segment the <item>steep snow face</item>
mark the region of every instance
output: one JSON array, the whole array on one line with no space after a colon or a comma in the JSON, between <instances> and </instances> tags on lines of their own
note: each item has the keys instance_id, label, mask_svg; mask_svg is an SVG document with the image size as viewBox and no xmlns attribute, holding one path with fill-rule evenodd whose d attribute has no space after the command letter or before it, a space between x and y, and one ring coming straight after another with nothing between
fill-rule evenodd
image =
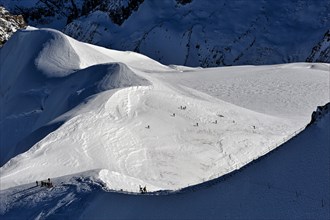
<instances>
[{"instance_id":1,"label":"steep snow face","mask_svg":"<svg viewBox=\"0 0 330 220\"><path fill-rule=\"evenodd\" d=\"M176 189L203 182L223 175L241 167L275 148L299 132L310 120L310 112L317 106L329 101L329 64L307 64L303 63L269 66L201 69L176 66L168 67L139 54L128 52L119 52L79 42L56 31L48 29L36 29L18 32L4 47L0 52L2 69L0 74L2 86L1 97L1 155L7 155L2 158L1 177L1 190L17 185L34 182L38 180L94 170L108 188L117 190L138 191L138 185L146 185L149 190ZM15 62L11 55L20 56L22 63L15 63L16 69L10 67Z\"/></svg>"},{"instance_id":2,"label":"steep snow face","mask_svg":"<svg viewBox=\"0 0 330 220\"><path fill-rule=\"evenodd\" d=\"M40 19L30 20L31 24L40 27L54 27L79 40L115 49L137 51L165 64L173 64L210 67L215 66L257 64L271 64L289 62L302 62L311 56L312 49L319 44L330 25L330 1L288 0L270 1L259 0L249 1L236 1L220 0L194 1L124 0L95 2L84 0L76 0L74 1L57 1L52 4L45 4L38 0L38 7L24 7L27 1L8 1L5 5L14 10L17 6L24 9L28 13L42 7L46 13L39 15ZM314 58L318 62L328 62L329 50L325 54ZM67 19L62 25L58 25L57 19ZM61 17L57 18L60 13Z\"/></svg>"}]
</instances>

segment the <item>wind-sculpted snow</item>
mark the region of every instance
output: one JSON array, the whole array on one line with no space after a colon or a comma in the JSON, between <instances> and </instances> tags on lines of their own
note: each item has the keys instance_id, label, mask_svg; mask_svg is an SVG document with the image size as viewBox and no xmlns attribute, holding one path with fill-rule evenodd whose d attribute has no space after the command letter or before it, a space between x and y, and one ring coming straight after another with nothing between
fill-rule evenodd
<instances>
[{"instance_id":1,"label":"wind-sculpted snow","mask_svg":"<svg viewBox=\"0 0 330 220\"><path fill-rule=\"evenodd\" d=\"M46 125L57 117L85 101L89 97L102 91L131 86L148 85L148 81L136 75L124 63L104 63L113 60L86 45L87 49L79 48L79 43L54 30L28 30L17 33L6 45L0 53L1 59L1 70L0 74L1 82L1 116L0 126L1 130L0 161L1 166L12 157L27 150L46 135L59 126L61 120L51 123L57 126ZM97 63L92 57L102 57L99 61L104 64L93 65ZM75 50L88 53L78 56ZM79 70L81 65L88 68Z\"/></svg>"},{"instance_id":2,"label":"wind-sculpted snow","mask_svg":"<svg viewBox=\"0 0 330 220\"><path fill-rule=\"evenodd\" d=\"M173 192L164 191L146 194L138 194L123 192L104 191L102 186L97 179L98 172L93 171L52 179L55 188L38 187L33 183L0 191L0 215L5 219L31 219L36 218L43 219L48 218L77 219L134 219L138 217L142 219L205 219L205 217L212 219L290 219L294 218L305 219L330 219L330 193L329 186L330 176L329 157L330 149L329 142L330 116L329 112L320 116L318 121L313 123L301 133L277 149L243 168L237 171L214 180Z\"/></svg>"},{"instance_id":3,"label":"wind-sculpted snow","mask_svg":"<svg viewBox=\"0 0 330 220\"><path fill-rule=\"evenodd\" d=\"M36 110L32 110L31 115L22 113L19 115L11 115L3 119L0 125L4 132L4 136L10 137L13 130L7 128L15 129L17 126L21 126L25 123L33 126L37 131L25 134L34 130L28 127L21 133L19 137L24 138L16 140L6 139L2 146L1 153L1 166L12 157L27 150L52 131L59 127L65 119L58 119L58 121L47 124L49 122L73 108L87 101L88 97L99 93L108 90L132 86L146 85L150 84L147 80L135 75L132 71L128 69L126 65L121 63L115 63L113 64L102 64L93 66L76 72L67 77L53 83L49 82L47 94L44 97L36 92L37 97L33 97L37 101L39 105ZM30 98L25 94L18 94L19 97L15 97L13 102L7 103L10 104L17 105L16 99L21 99ZM17 141L17 146L10 147L5 145L10 145L13 141ZM43 99L38 100L39 96ZM20 120L27 120L23 122Z\"/></svg>"},{"instance_id":4,"label":"wind-sculpted snow","mask_svg":"<svg viewBox=\"0 0 330 220\"><path fill-rule=\"evenodd\" d=\"M1 173L1 189L7 189L14 186L31 183L37 180L75 174L95 169L100 180L109 189L135 192L139 190L138 185L145 185L149 191L166 190L174 190L213 179L238 169L274 149L302 130L310 120L310 113L319 105L329 102L329 64L298 64L252 67L218 68L206 69L175 66L167 67L136 53L115 51L78 42L56 31L48 29L37 29L18 32L4 47L0 52L2 69L0 75L3 85L1 92L1 151L3 165L0 169ZM19 56L21 61L16 68L10 67L15 61L11 55ZM20 45L25 43L20 51L13 45Z\"/></svg>"}]
</instances>

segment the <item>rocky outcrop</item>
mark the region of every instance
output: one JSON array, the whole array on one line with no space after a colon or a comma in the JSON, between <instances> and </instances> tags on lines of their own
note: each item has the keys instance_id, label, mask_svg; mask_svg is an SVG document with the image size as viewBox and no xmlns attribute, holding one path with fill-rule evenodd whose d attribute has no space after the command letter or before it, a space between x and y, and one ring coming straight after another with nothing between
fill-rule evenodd
<instances>
[{"instance_id":1,"label":"rocky outcrop","mask_svg":"<svg viewBox=\"0 0 330 220\"><path fill-rule=\"evenodd\" d=\"M123 6L119 7L115 10L113 10L109 11L109 15L112 20L115 24L120 25L126 20L128 19L128 18L132 13L132 12L137 10L140 4L142 4L144 0L130 0L127 5L128 6Z\"/></svg>"},{"instance_id":2,"label":"rocky outcrop","mask_svg":"<svg viewBox=\"0 0 330 220\"><path fill-rule=\"evenodd\" d=\"M18 14L22 14L28 23L34 26L42 25L46 26L52 23L57 20L65 19L65 25L82 15L82 8L83 4L75 4L78 3L74 0L40 0L34 5L29 7L24 5L16 4L13 6L8 4L8 7L13 13Z\"/></svg>"},{"instance_id":3,"label":"rocky outcrop","mask_svg":"<svg viewBox=\"0 0 330 220\"><path fill-rule=\"evenodd\" d=\"M236 65L259 65L308 61L309 62L329 62L329 48L330 1L320 1L298 0L291 1L283 0L274 1L256 0L252 3L248 1L208 0L207 1L181 0L162 1L158 0L34 0L35 4L24 4L19 1L5 1L11 11L22 14L31 26L55 28L78 40L113 49L135 51L146 55L165 64L170 64L206 67ZM304 18L308 15L308 19Z\"/></svg>"},{"instance_id":4,"label":"rocky outcrop","mask_svg":"<svg viewBox=\"0 0 330 220\"><path fill-rule=\"evenodd\" d=\"M316 110L312 113L311 122L306 126L309 126L320 120L324 115L329 114L330 110L330 103L325 104L327 105L322 106L318 106Z\"/></svg>"},{"instance_id":5,"label":"rocky outcrop","mask_svg":"<svg viewBox=\"0 0 330 220\"><path fill-rule=\"evenodd\" d=\"M178 3L182 5L184 5L192 2L192 0L176 0L177 2Z\"/></svg>"},{"instance_id":6,"label":"rocky outcrop","mask_svg":"<svg viewBox=\"0 0 330 220\"><path fill-rule=\"evenodd\" d=\"M311 53L306 60L308 62L321 62L330 63L330 28L324 35L323 39L314 47L313 48Z\"/></svg>"},{"instance_id":7,"label":"rocky outcrop","mask_svg":"<svg viewBox=\"0 0 330 220\"><path fill-rule=\"evenodd\" d=\"M26 26L26 24L24 20L22 15L11 15L4 7L0 7L0 47L9 39L11 35L19 29L27 27Z\"/></svg>"},{"instance_id":8,"label":"rocky outcrop","mask_svg":"<svg viewBox=\"0 0 330 220\"><path fill-rule=\"evenodd\" d=\"M106 12L111 19L112 19L113 23L120 25L130 16L132 12L137 10L139 6L144 0L103 0L105 1L97 0L39 0L35 6L31 7L22 6L19 4L15 4L14 7L12 5L8 5L15 14L22 14L27 21L31 24L37 26L41 24L45 25L50 24L55 20L65 19L65 24L68 24L80 17L85 16L95 11L99 11Z\"/></svg>"}]
</instances>

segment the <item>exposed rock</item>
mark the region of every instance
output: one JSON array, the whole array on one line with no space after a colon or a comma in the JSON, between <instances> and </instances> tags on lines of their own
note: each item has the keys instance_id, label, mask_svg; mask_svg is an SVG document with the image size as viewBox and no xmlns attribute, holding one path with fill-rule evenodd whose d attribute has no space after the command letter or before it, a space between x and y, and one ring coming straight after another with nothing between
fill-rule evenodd
<instances>
[{"instance_id":1,"label":"exposed rock","mask_svg":"<svg viewBox=\"0 0 330 220\"><path fill-rule=\"evenodd\" d=\"M330 48L329 44L330 8L330 1L321 1L299 0L290 1L284 0L273 1L255 0L251 3L247 1L207 0L203 1L177 0L161 1L157 0L29 0L25 1L5 1L5 7L9 8L11 12L22 14L30 26L55 28L78 40L113 49L135 51L146 55L165 64L170 64L207 67L234 65L259 65L298 62L329 62Z\"/></svg>"},{"instance_id":2,"label":"exposed rock","mask_svg":"<svg viewBox=\"0 0 330 220\"><path fill-rule=\"evenodd\" d=\"M313 48L311 53L307 59L305 60L308 62L321 62L330 63L330 28L324 35L323 39L314 47Z\"/></svg>"},{"instance_id":3,"label":"exposed rock","mask_svg":"<svg viewBox=\"0 0 330 220\"><path fill-rule=\"evenodd\" d=\"M111 10L109 13L109 15L114 23L120 25L131 15L133 11L136 11L141 3L143 3L144 0L131 0L127 3L129 4L125 7L123 6L115 10Z\"/></svg>"},{"instance_id":4,"label":"exposed rock","mask_svg":"<svg viewBox=\"0 0 330 220\"><path fill-rule=\"evenodd\" d=\"M0 7L0 47L9 39L11 35L19 29L27 27L26 26L26 24L22 15L11 15L4 7Z\"/></svg>"},{"instance_id":5,"label":"exposed rock","mask_svg":"<svg viewBox=\"0 0 330 220\"><path fill-rule=\"evenodd\" d=\"M184 5L192 2L192 0L176 0L179 4Z\"/></svg>"},{"instance_id":6,"label":"exposed rock","mask_svg":"<svg viewBox=\"0 0 330 220\"><path fill-rule=\"evenodd\" d=\"M307 126L309 126L320 120L325 114L329 114L330 110L330 103L325 104L327 105L322 106L318 106L316 112L315 110L312 114L311 121Z\"/></svg>"},{"instance_id":7,"label":"exposed rock","mask_svg":"<svg viewBox=\"0 0 330 220\"><path fill-rule=\"evenodd\" d=\"M27 21L31 24L37 26L41 24L45 25L50 24L57 19L61 19L65 18L67 24L82 16L85 16L97 10L107 13L114 23L120 25L130 16L133 11L137 10L139 6L144 0L103 0L105 1L97 0L39 0L34 7L28 7L17 4L12 9L13 13L22 14Z\"/></svg>"}]
</instances>

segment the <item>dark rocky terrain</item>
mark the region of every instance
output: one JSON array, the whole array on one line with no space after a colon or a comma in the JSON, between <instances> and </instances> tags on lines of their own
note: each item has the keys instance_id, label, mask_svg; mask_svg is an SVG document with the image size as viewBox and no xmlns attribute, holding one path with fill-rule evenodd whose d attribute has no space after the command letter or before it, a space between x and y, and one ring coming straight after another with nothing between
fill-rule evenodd
<instances>
[{"instance_id":1,"label":"dark rocky terrain","mask_svg":"<svg viewBox=\"0 0 330 220\"><path fill-rule=\"evenodd\" d=\"M312 1L304 0L285 1L287 0L271 1L258 0L251 2L238 0L234 1L220 0L199 1L195 0L171 0L167 1L145 0L108 0L104 1L96 0L43 0L15 1L1 0L0 4L8 8L11 13L23 15L29 25L40 27L49 27L58 29L78 40L114 49L135 51L146 55L165 64L173 64L204 67L236 65L255 65L298 62L329 62L329 50L330 2L319 0Z\"/></svg>"}]
</instances>

